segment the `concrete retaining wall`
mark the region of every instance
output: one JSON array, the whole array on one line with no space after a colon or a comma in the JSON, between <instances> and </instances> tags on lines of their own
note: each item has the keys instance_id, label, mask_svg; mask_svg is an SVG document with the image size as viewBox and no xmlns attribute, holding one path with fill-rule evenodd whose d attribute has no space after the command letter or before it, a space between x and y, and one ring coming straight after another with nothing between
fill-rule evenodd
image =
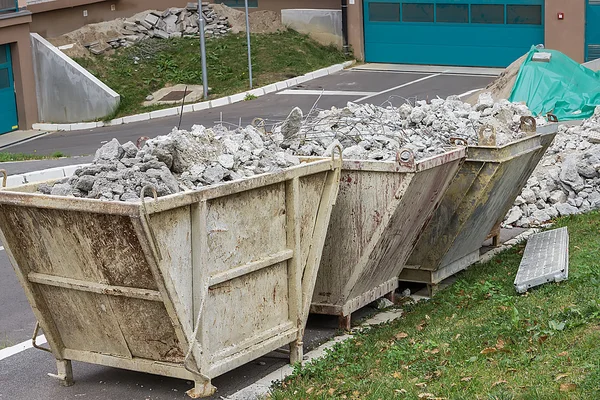
<instances>
[{"instance_id":1,"label":"concrete retaining wall","mask_svg":"<svg viewBox=\"0 0 600 400\"><path fill-rule=\"evenodd\" d=\"M68 123L90 121L101 119L113 113L119 105L120 96L90 73L36 33L31 33L31 39L36 85L39 118L40 122L57 123Z\"/></svg>"},{"instance_id":2,"label":"concrete retaining wall","mask_svg":"<svg viewBox=\"0 0 600 400\"><path fill-rule=\"evenodd\" d=\"M320 43L327 45L332 44L340 48L343 46L342 27L342 14L341 10L307 9L282 9L281 12L283 24L301 33L308 35Z\"/></svg>"},{"instance_id":3,"label":"concrete retaining wall","mask_svg":"<svg viewBox=\"0 0 600 400\"><path fill-rule=\"evenodd\" d=\"M597 59L581 64L588 68L594 71L599 71L600 69L600 59Z\"/></svg>"}]
</instances>

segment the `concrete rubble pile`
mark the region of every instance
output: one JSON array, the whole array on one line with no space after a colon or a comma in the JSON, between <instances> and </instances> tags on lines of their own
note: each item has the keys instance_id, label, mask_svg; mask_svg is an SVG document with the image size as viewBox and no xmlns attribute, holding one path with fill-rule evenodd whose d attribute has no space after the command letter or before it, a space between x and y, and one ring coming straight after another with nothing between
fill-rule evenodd
<instances>
[{"instance_id":1,"label":"concrete rubble pile","mask_svg":"<svg viewBox=\"0 0 600 400\"><path fill-rule=\"evenodd\" d=\"M270 136L264 134L251 126L233 131L221 126L208 129L202 126L194 126L191 131L174 129L170 134L148 140L140 150L132 141L122 144L115 138L97 150L93 163L78 169L72 177L61 180L52 185L43 184L38 187L38 191L45 194L118 201L138 201L143 186L150 185L156 188L159 197L252 176L259 174L279 171L284 168L299 165L299 158L283 152ZM144 193L148 197L152 193Z\"/></svg>"},{"instance_id":2,"label":"concrete rubble pile","mask_svg":"<svg viewBox=\"0 0 600 400\"><path fill-rule=\"evenodd\" d=\"M94 54L99 55L112 48L127 47L136 42L151 38L167 39L177 37L193 37L199 33L198 18L198 3L191 2L184 8L169 8L162 12L152 11L146 14L139 14L138 16L123 20L123 25L120 31L121 36L109 39L105 42L96 41L84 45ZM207 38L224 36L231 32L231 27L226 16L220 16L213 8L213 4L203 3L203 14L205 22L205 34Z\"/></svg>"},{"instance_id":3,"label":"concrete rubble pile","mask_svg":"<svg viewBox=\"0 0 600 400\"><path fill-rule=\"evenodd\" d=\"M446 99L434 99L430 101L417 101L415 105L406 103L397 108L392 106L385 107L368 104L347 103L346 108L325 110L304 118L300 109L294 109L283 123L273 129L274 134L279 136L282 147L300 156L329 156L337 144L343 148L343 157L347 159L362 159L391 161L396 159L398 150L405 148L412 150L417 160L444 153L451 144L451 138L461 138L470 145L478 145L478 131L484 124L495 127L497 145L505 145L524 136L519 130L521 116L531 116L530 112L525 105L506 101L494 102L488 93L483 93L476 105L472 106L459 100L457 96L451 96Z\"/></svg>"},{"instance_id":4,"label":"concrete rubble pile","mask_svg":"<svg viewBox=\"0 0 600 400\"><path fill-rule=\"evenodd\" d=\"M544 156L509 212L504 222L505 226L516 226L525 228L542 224L556 217L586 212L595 209L600 209L600 107L597 107L592 118L584 121L582 125L570 127L561 126L552 146Z\"/></svg>"}]
</instances>

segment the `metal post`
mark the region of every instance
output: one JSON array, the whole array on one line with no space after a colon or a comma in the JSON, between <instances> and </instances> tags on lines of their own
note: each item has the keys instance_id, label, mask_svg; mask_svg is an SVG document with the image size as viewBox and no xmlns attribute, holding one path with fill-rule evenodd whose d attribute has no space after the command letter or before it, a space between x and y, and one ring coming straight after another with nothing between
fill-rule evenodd
<instances>
[{"instance_id":1,"label":"metal post","mask_svg":"<svg viewBox=\"0 0 600 400\"><path fill-rule=\"evenodd\" d=\"M248 62L250 89L253 89L252 67L251 54L251 47L250 32L249 15L248 4L248 0L245 0L246 23L247 40Z\"/></svg>"},{"instance_id":2,"label":"metal post","mask_svg":"<svg viewBox=\"0 0 600 400\"><path fill-rule=\"evenodd\" d=\"M200 46L201 56L202 72L203 92L203 96L206 101L208 98L208 86L207 67L206 58L205 35L205 30L204 32L205 22L202 10L202 0L198 0L198 10L199 26Z\"/></svg>"}]
</instances>

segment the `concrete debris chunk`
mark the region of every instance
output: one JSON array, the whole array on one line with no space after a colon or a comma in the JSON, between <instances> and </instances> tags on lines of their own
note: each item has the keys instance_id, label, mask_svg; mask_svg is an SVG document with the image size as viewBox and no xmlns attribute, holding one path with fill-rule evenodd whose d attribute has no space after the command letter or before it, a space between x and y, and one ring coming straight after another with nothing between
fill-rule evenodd
<instances>
[{"instance_id":1,"label":"concrete debris chunk","mask_svg":"<svg viewBox=\"0 0 600 400\"><path fill-rule=\"evenodd\" d=\"M514 213L509 212L504 221L504 225L521 227L542 225L559 216L570 215L600 209L600 162L600 143L596 142L594 138L600 136L600 107L597 107L593 116L579 125L571 126L560 126L553 143L541 160L517 200L527 198L527 203L536 204L538 209L546 212L538 212L535 216L527 210L523 210L524 218L514 221ZM520 202L515 202L514 206L521 206Z\"/></svg>"},{"instance_id":2,"label":"concrete debris chunk","mask_svg":"<svg viewBox=\"0 0 600 400\"><path fill-rule=\"evenodd\" d=\"M467 144L476 145L479 139L477 133L481 126L489 125L496 129L496 145L501 146L525 136L519 129L520 116L532 114L523 105L511 103L505 100L498 103L488 102L488 96L481 95L483 102L490 111L488 116L484 117L472 106L454 97L443 99L434 99L430 102L418 101L414 104L405 103L398 107L389 106L383 107L370 104L357 104L350 102L343 108L333 107L329 110L312 111L303 121L299 110L293 110L285 121L273 128L274 138L280 142L282 147L299 156L330 156L337 145L342 148L344 158L390 161L394 161L398 151L402 148L410 149L417 160L444 153L452 144L450 139L456 137L461 138Z\"/></svg>"},{"instance_id":3,"label":"concrete debris chunk","mask_svg":"<svg viewBox=\"0 0 600 400\"><path fill-rule=\"evenodd\" d=\"M138 201L142 188L147 185L155 187L159 196L164 196L184 191L265 173L275 172L300 164L298 156L283 151L270 135L263 134L251 126L231 131L221 125L208 129L202 126L195 126L189 131L173 129L171 133L148 140L140 150L131 141L121 145L116 138L103 145L96 153L93 163L77 170L73 176L58 181L52 186L46 184L40 185L38 191L47 194L98 199L109 201Z\"/></svg>"}]
</instances>

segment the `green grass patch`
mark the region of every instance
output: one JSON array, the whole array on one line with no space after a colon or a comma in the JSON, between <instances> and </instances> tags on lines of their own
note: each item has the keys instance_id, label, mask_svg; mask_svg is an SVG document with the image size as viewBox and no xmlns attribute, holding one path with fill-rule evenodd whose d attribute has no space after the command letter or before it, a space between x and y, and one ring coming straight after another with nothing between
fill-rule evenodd
<instances>
[{"instance_id":1,"label":"green grass patch","mask_svg":"<svg viewBox=\"0 0 600 400\"><path fill-rule=\"evenodd\" d=\"M112 118L173 106L174 105L147 107L141 106L146 96L168 85L181 84L202 85L201 60L198 40L191 38L174 38L166 40L148 40L140 42L131 47L117 49L114 54L75 60L80 64L121 95L121 104ZM285 32L252 35L252 54L254 87L258 87L304 74L313 70L342 62L347 59L340 50L330 46L322 46L305 35L290 30ZM211 89L210 99L233 94L249 89L246 38L245 34L239 34L206 41L207 56L208 82Z\"/></svg>"},{"instance_id":2,"label":"green grass patch","mask_svg":"<svg viewBox=\"0 0 600 400\"><path fill-rule=\"evenodd\" d=\"M4 152L0 152L0 162L22 161L33 160L48 159L66 157L60 150L49 155L38 154L16 153Z\"/></svg>"},{"instance_id":3,"label":"green grass patch","mask_svg":"<svg viewBox=\"0 0 600 400\"><path fill-rule=\"evenodd\" d=\"M600 399L600 393L600 234L600 213L593 213L560 219L554 227L568 226L570 237L570 276L567 282L546 284L522 296L515 293L513 282L525 245L521 244L500 254L486 264L478 264L460 274L455 284L439 293L430 301L405 305L406 315L401 319L364 331L351 340L337 345L326 357L301 368L297 366L293 375L275 387L270 397L274 399L416 399L440 398L451 399Z\"/></svg>"}]
</instances>

